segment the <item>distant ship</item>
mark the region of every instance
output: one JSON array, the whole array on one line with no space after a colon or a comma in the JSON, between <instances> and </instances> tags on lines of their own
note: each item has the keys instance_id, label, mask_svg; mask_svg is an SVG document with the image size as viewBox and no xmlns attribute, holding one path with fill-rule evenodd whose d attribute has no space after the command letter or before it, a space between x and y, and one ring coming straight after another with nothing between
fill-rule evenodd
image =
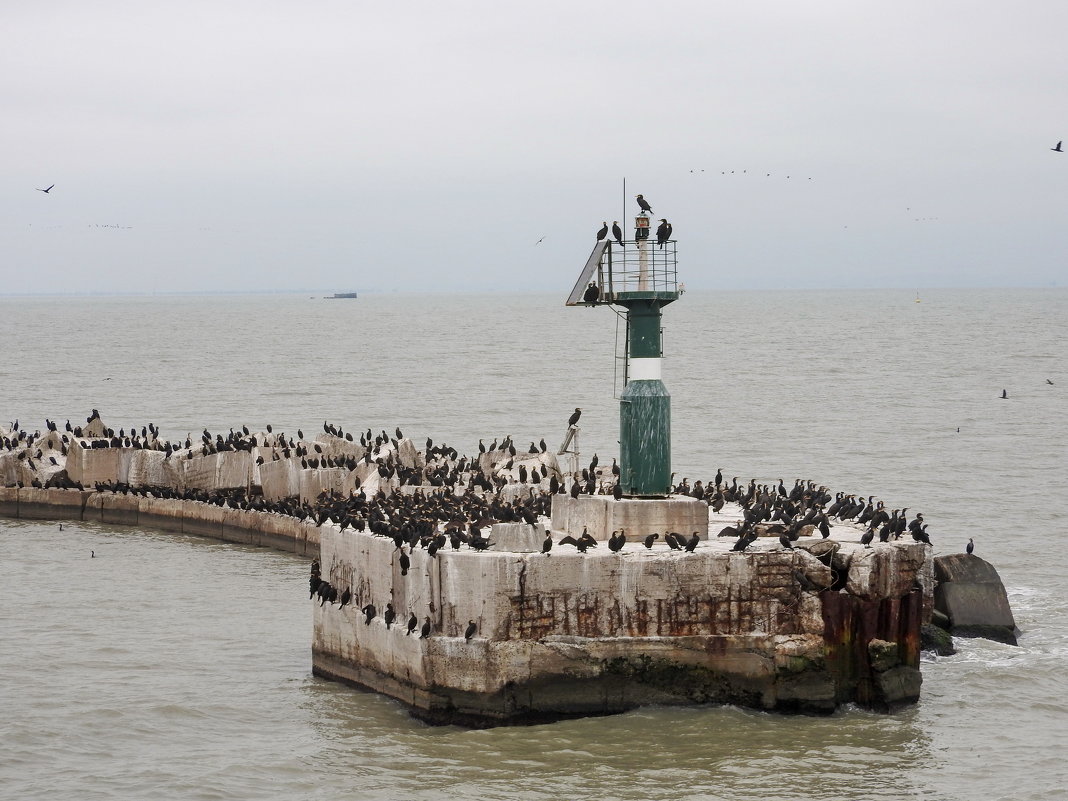
<instances>
[{"instance_id":1,"label":"distant ship","mask_svg":"<svg viewBox=\"0 0 1068 801\"><path fill-rule=\"evenodd\" d=\"M333 295L328 297L327 299L354 299L358 297L358 292L349 292L347 293L336 293Z\"/></svg>"}]
</instances>

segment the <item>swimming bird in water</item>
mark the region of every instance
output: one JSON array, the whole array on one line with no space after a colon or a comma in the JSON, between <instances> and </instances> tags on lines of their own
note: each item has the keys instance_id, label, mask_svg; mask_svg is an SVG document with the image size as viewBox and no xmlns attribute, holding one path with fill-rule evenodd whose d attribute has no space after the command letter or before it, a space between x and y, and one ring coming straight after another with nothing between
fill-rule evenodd
<instances>
[{"instance_id":1,"label":"swimming bird in water","mask_svg":"<svg viewBox=\"0 0 1068 801\"><path fill-rule=\"evenodd\" d=\"M91 550L91 558L95 558L95 551Z\"/></svg>"},{"instance_id":2,"label":"swimming bird in water","mask_svg":"<svg viewBox=\"0 0 1068 801\"><path fill-rule=\"evenodd\" d=\"M974 545L973 538L970 538L966 547L966 554L972 554L974 550Z\"/></svg>"},{"instance_id":3,"label":"swimming bird in water","mask_svg":"<svg viewBox=\"0 0 1068 801\"><path fill-rule=\"evenodd\" d=\"M636 197L637 202L641 210L645 212L654 213L650 205L644 198L642 194L638 194Z\"/></svg>"},{"instance_id":4,"label":"swimming bird in water","mask_svg":"<svg viewBox=\"0 0 1068 801\"><path fill-rule=\"evenodd\" d=\"M621 247L625 247L622 238L622 231L618 225L618 221L614 221L612 227L612 235L614 239Z\"/></svg>"},{"instance_id":5,"label":"swimming bird in water","mask_svg":"<svg viewBox=\"0 0 1068 801\"><path fill-rule=\"evenodd\" d=\"M465 640L470 641L477 632L477 625L474 620L470 620L464 634Z\"/></svg>"},{"instance_id":6,"label":"swimming bird in water","mask_svg":"<svg viewBox=\"0 0 1068 801\"><path fill-rule=\"evenodd\" d=\"M1003 389L1001 397L1001 399L1007 399L1007 390Z\"/></svg>"}]
</instances>

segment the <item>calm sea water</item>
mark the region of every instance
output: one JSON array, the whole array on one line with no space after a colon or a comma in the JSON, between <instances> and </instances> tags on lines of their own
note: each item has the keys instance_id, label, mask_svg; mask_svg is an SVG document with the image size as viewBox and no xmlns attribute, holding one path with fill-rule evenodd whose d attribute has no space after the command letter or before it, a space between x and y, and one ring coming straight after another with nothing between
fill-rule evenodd
<instances>
[{"instance_id":1,"label":"calm sea water","mask_svg":"<svg viewBox=\"0 0 1068 801\"><path fill-rule=\"evenodd\" d=\"M958 656L925 661L922 703L893 717L848 708L828 718L784 717L730 708L648 709L621 716L488 731L425 727L390 700L312 678L305 560L267 551L130 528L0 520L0 795L7 798L152 799L901 799L1046 799L1063 796L1068 785L1068 699L1064 537L1068 489L1068 292L1064 290L926 291L920 304L906 291L688 294L665 311L665 381L673 397L673 463L680 476L709 479L718 468L743 480L803 477L925 513L938 554L961 550L969 537L1001 572L1023 635L1020 647L960 639ZM331 301L305 296L0 298L0 418L42 428L44 418L83 420L94 406L113 427L157 423L169 437L233 427L318 430L326 418L351 430L395 428L474 452L479 438L560 441L572 408L583 407L581 450L607 459L616 454L617 408L613 396L615 317L609 310L563 309L562 295L390 296Z\"/></svg>"}]
</instances>

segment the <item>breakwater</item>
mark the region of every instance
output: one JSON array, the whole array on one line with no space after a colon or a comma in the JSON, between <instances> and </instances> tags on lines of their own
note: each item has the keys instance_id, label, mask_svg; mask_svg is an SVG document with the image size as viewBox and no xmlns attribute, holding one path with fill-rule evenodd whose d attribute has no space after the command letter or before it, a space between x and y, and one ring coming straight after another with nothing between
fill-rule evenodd
<instances>
[{"instance_id":1,"label":"breakwater","mask_svg":"<svg viewBox=\"0 0 1068 801\"><path fill-rule=\"evenodd\" d=\"M753 508L780 496L767 488L716 487L708 499L684 485L681 494L657 501L614 497L611 468L594 464L580 471L534 445L521 454L507 437L470 459L428 440L422 450L402 435L345 434L329 425L313 440L269 432L202 435L200 444L164 442L150 426L139 434L112 431L95 416L66 434L50 423L46 434L5 431L0 476L13 485L0 490L0 515L28 518L64 518L153 527L284 550L316 558L313 595L318 586L312 648L313 672L394 696L427 721L488 725L623 711L644 704L732 703L786 711L828 712L849 701L887 710L919 698L919 628L931 613L934 584L930 549L918 541L862 542L864 529L841 519L834 538L821 535L813 519L829 531L822 509L830 495L810 482L798 482L793 494L807 515L789 526L753 522Z\"/></svg>"}]
</instances>

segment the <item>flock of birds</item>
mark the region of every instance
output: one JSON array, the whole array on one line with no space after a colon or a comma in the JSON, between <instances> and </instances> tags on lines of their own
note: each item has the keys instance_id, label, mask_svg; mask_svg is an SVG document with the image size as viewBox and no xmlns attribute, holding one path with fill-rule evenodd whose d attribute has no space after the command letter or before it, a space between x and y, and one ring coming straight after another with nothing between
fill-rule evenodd
<instances>
[{"instance_id":1,"label":"flock of birds","mask_svg":"<svg viewBox=\"0 0 1068 801\"><path fill-rule=\"evenodd\" d=\"M187 459L230 451L260 451L256 461L291 459L305 468L337 468L351 472L362 464L371 466L392 487L411 485L421 488L413 493L362 490L357 479L351 492L324 491L312 500L293 497L270 500L245 488L212 490L158 486L133 486L113 481L96 483L94 490L204 502L222 507L275 513L392 540L402 576L407 574L417 548L433 559L441 549L484 551L494 545L487 533L494 523L506 522L545 525L555 495L607 494L622 498L619 464L601 465L597 455L574 476L564 476L544 465L545 442L532 442L524 452L508 436L479 444L479 456L470 458L428 438L415 467L400 460L403 431L352 434L325 420L320 441L309 441L299 429L295 438L267 429L255 434L246 428L213 435L209 430L175 443L164 440L155 424L116 430L104 426L95 408L83 427L46 420L46 433L24 431L15 420L0 438L0 451L18 451L20 460L52 461L51 486L73 486L58 460L76 437L83 447L161 450L165 459ZM720 529L717 536L736 538L730 550L744 552L760 538L777 537L780 548L791 549L802 536L830 537L833 525L864 525L860 541L865 547L909 536L918 543L932 544L922 513L909 520L907 508L887 509L881 500L837 492L799 478L789 490L780 478L777 484L739 483L738 477L725 481L721 470L709 481L683 479L672 492L706 502L714 514L723 512L728 503L736 505L741 519ZM359 603L368 624L380 614L372 599L354 599L352 587L336 587L322 577L317 562L312 569L310 595L322 605ZM613 531L606 544L589 535L554 537L548 529L540 552L548 558L555 547L572 547L582 555L605 544L610 552L620 553L628 543L626 530ZM635 546L650 550L662 542L671 552L692 553L701 546L703 532L669 532L647 534ZM326 444L340 439L354 450L347 455L328 455ZM398 614L388 602L380 613L389 628ZM414 633L419 620L408 610L407 634ZM419 636L430 637L433 624L425 617ZM576 427L582 410L576 406L567 423ZM525 492L503 493L504 487L519 484ZM469 622L466 639L477 635L477 624Z\"/></svg>"}]
</instances>

